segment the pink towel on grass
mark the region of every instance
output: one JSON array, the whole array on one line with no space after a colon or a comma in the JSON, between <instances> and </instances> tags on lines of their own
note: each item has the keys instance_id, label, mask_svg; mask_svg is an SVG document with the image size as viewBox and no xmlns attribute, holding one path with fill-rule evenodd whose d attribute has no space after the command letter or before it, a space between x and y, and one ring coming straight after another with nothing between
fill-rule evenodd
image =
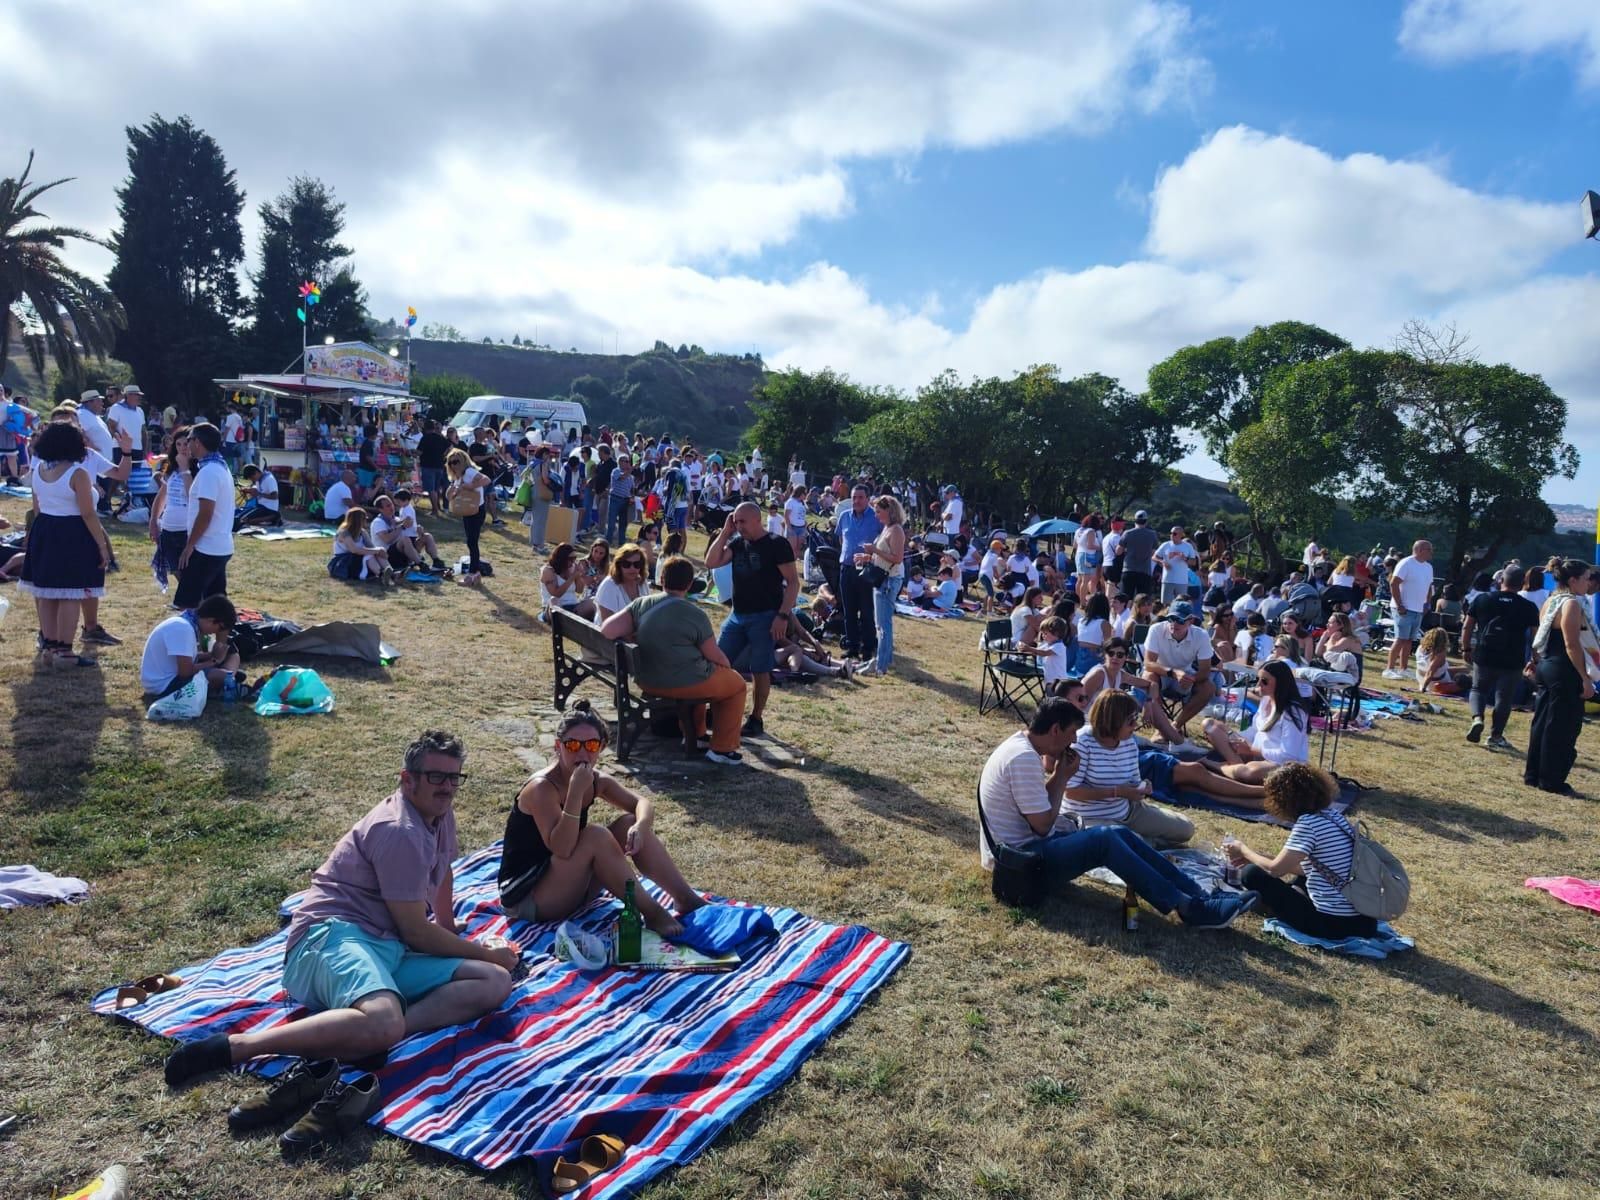
<instances>
[{"instance_id":1,"label":"pink towel on grass","mask_svg":"<svg viewBox=\"0 0 1600 1200\"><path fill-rule=\"evenodd\" d=\"M1525 886L1544 890L1567 904L1600 912L1600 881L1588 880L1568 876L1527 878Z\"/></svg>"}]
</instances>

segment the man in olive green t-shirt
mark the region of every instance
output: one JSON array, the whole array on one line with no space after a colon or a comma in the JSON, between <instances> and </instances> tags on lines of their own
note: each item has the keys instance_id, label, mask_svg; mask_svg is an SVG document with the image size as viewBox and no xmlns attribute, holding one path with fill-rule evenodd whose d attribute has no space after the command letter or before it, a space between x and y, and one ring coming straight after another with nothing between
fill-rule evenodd
<instances>
[{"instance_id":1,"label":"man in olive green t-shirt","mask_svg":"<svg viewBox=\"0 0 1600 1200\"><path fill-rule=\"evenodd\" d=\"M686 596L695 576L692 562L681 556L672 556L662 564L660 579L665 592L636 599L604 621L601 630L608 638L632 640L639 645L639 687L650 696L708 702L712 711L711 736L706 759L728 765L743 761L738 747L747 689L742 675L732 669L717 643L715 632L706 613ZM705 703L694 705L695 734L700 744L706 744L707 712Z\"/></svg>"}]
</instances>

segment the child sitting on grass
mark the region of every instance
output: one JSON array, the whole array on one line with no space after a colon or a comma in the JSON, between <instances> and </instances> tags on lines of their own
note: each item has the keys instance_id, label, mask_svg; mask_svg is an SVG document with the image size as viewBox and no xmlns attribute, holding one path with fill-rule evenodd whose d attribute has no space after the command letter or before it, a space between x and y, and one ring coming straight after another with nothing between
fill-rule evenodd
<instances>
[{"instance_id":1,"label":"child sitting on grass","mask_svg":"<svg viewBox=\"0 0 1600 1200\"><path fill-rule=\"evenodd\" d=\"M1424 634L1419 645L1415 663L1416 676L1420 690L1436 694L1457 696L1463 694L1466 689L1462 682L1454 678L1448 663L1449 635L1443 627L1435 627Z\"/></svg>"}]
</instances>

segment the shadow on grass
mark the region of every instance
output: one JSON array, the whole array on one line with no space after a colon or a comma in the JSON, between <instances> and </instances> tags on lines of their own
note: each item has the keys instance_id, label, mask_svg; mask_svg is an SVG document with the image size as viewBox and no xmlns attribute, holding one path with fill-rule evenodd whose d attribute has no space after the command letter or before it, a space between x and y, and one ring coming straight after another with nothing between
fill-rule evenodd
<instances>
[{"instance_id":1,"label":"shadow on grass","mask_svg":"<svg viewBox=\"0 0 1600 1200\"><path fill-rule=\"evenodd\" d=\"M927 688L976 712L979 702L979 693L978 689L931 674L921 668L919 660L896 656L892 671L908 682ZM981 656L975 651L972 667L974 675L981 672L982 664Z\"/></svg>"},{"instance_id":2,"label":"shadow on grass","mask_svg":"<svg viewBox=\"0 0 1600 1200\"><path fill-rule=\"evenodd\" d=\"M258 797L266 791L269 773L271 741L265 722L274 718L258 717L249 703L224 704L212 699L203 715L194 725L200 736L216 754L222 765L224 786L230 798Z\"/></svg>"},{"instance_id":3,"label":"shadow on grass","mask_svg":"<svg viewBox=\"0 0 1600 1200\"><path fill-rule=\"evenodd\" d=\"M864 867L870 862L864 854L838 837L816 814L802 782L785 771L714 767L710 764L684 763L684 772L693 776L693 797L682 801L684 813L696 821L788 845L809 847L831 867ZM679 790L664 779L650 778L651 786L666 791ZM671 743L662 742L661 755L671 755ZM650 754L655 748L648 747L637 753ZM748 743L743 752L752 753Z\"/></svg>"},{"instance_id":4,"label":"shadow on grass","mask_svg":"<svg viewBox=\"0 0 1600 1200\"><path fill-rule=\"evenodd\" d=\"M547 627L539 623L534 615L504 599L491 588L487 582L480 582L476 590L483 594L494 606L489 614L492 618L520 631L529 632L541 632L548 636L549 631Z\"/></svg>"},{"instance_id":5,"label":"shadow on grass","mask_svg":"<svg viewBox=\"0 0 1600 1200\"><path fill-rule=\"evenodd\" d=\"M29 672L13 686L14 713L11 723L12 766L9 775L9 790L34 811L77 805L84 797L104 723L111 716L142 718L142 711L114 712L108 709L104 676L99 668L59 668L47 664L25 668Z\"/></svg>"},{"instance_id":6,"label":"shadow on grass","mask_svg":"<svg viewBox=\"0 0 1600 1200\"><path fill-rule=\"evenodd\" d=\"M942 837L963 850L975 844L978 835L975 816L970 818L924 798L919 792L895 779L850 766L828 763L819 766L817 773L835 781L850 789L860 807L899 825L907 825L922 832Z\"/></svg>"},{"instance_id":7,"label":"shadow on grass","mask_svg":"<svg viewBox=\"0 0 1600 1200\"><path fill-rule=\"evenodd\" d=\"M1362 795L1362 809L1413 826L1422 832L1458 843L1470 842L1474 835L1518 843L1544 838L1562 842L1568 841L1566 835L1555 829L1532 821L1457 801L1420 798L1405 794L1379 790ZM1373 800L1379 800L1381 807L1374 806Z\"/></svg>"},{"instance_id":8,"label":"shadow on grass","mask_svg":"<svg viewBox=\"0 0 1600 1200\"><path fill-rule=\"evenodd\" d=\"M1524 1028L1562 1038L1593 1050L1600 1041L1589 1031L1570 1022L1549 1003L1530 998L1490 979L1419 951L1413 951L1387 959L1383 965L1394 974L1433 994L1454 999L1493 1016L1501 1016Z\"/></svg>"}]
</instances>

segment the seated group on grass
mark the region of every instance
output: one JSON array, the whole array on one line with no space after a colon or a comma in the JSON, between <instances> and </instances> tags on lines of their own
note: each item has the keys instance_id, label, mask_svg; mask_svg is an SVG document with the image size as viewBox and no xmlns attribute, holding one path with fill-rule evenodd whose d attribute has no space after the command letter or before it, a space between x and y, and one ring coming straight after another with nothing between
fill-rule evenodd
<instances>
[{"instance_id":1,"label":"seated group on grass","mask_svg":"<svg viewBox=\"0 0 1600 1200\"><path fill-rule=\"evenodd\" d=\"M228 1120L235 1132L263 1128L304 1108L308 1084L322 1093L330 1108L320 1119L316 1110L281 1138L285 1151L302 1151L363 1121L378 1108L377 1089L341 1085L337 1065L380 1063L388 1050L409 1035L474 1021L500 1007L510 994L520 952L502 939L461 937L455 921L452 864L458 853L455 807L467 751L458 737L431 729L407 747L397 787L345 833L316 872L288 927L282 986L309 1014L274 1027L205 1037L182 1044L165 1061L165 1079L174 1087L260 1056L283 1055L303 1058L283 1084L233 1109ZM519 790L508 812L499 881L502 907L515 920L561 921L604 890L618 896L640 872L666 889L675 911L663 908L642 885L635 894L645 925L665 937L682 932L679 917L703 904L653 832L653 805L596 767L609 736L606 724L580 703L558 723L550 762ZM591 824L592 806L600 799L620 814L607 825Z\"/></svg>"},{"instance_id":2,"label":"seated group on grass","mask_svg":"<svg viewBox=\"0 0 1600 1200\"><path fill-rule=\"evenodd\" d=\"M412 493L407 489L398 489L393 496L381 494L374 501L375 516L362 506L345 507L337 529L328 571L332 577L349 581L375 581L392 586L410 570L441 575L448 573L433 536L421 527L416 516Z\"/></svg>"}]
</instances>

